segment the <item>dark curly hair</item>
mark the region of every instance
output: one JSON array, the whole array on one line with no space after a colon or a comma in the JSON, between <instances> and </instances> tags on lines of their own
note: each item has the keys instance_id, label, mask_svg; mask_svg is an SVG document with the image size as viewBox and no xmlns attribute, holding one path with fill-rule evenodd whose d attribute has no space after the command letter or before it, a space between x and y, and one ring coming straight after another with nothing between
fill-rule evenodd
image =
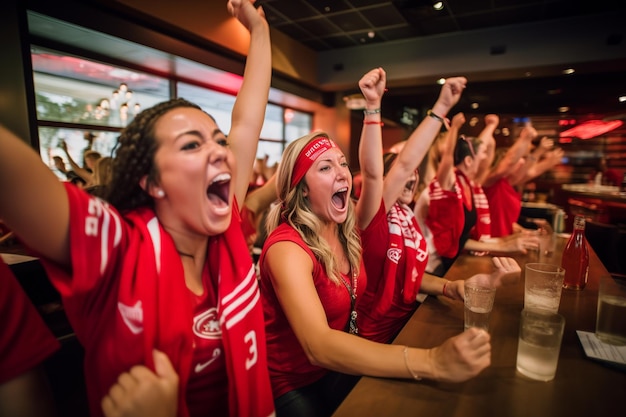
<instances>
[{"instance_id":1,"label":"dark curly hair","mask_svg":"<svg viewBox=\"0 0 626 417\"><path fill-rule=\"evenodd\" d=\"M166 101L144 110L137 115L133 120L120 134L114 153L114 159L112 169L112 177L105 198L108 202L121 211L127 211L139 207L148 206L153 208L154 202L152 197L140 187L139 183L141 178L147 175L147 186L154 184L159 175L154 162L154 156L159 146L154 135L154 127L157 120L171 109L189 107L201 110L199 106L184 99L178 98Z\"/></svg>"}]
</instances>

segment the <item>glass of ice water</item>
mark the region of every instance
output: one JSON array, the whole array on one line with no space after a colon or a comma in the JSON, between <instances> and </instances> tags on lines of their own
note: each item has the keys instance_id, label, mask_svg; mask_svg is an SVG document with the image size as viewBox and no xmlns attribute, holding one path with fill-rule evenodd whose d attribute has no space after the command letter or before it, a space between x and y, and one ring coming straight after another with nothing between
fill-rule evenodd
<instances>
[{"instance_id":1,"label":"glass of ice water","mask_svg":"<svg viewBox=\"0 0 626 417\"><path fill-rule=\"evenodd\" d=\"M465 281L464 286L465 295L464 302L464 326L465 330L471 327L477 327L488 331L490 314L492 310L496 292L496 288L487 284L470 279Z\"/></svg>"},{"instance_id":2,"label":"glass of ice water","mask_svg":"<svg viewBox=\"0 0 626 417\"><path fill-rule=\"evenodd\" d=\"M527 263L525 266L524 280L525 278L524 304L524 308L540 308L549 310L553 312L557 312L559 308L565 271L563 268L557 265L545 263Z\"/></svg>"},{"instance_id":3,"label":"glass of ice water","mask_svg":"<svg viewBox=\"0 0 626 417\"><path fill-rule=\"evenodd\" d=\"M564 316L544 309L532 309L526 308L522 310L519 332L516 369L522 374L532 379L542 381L550 381L555 377L565 322Z\"/></svg>"},{"instance_id":4,"label":"glass of ice water","mask_svg":"<svg viewBox=\"0 0 626 417\"><path fill-rule=\"evenodd\" d=\"M626 278L614 277L610 275L604 275L600 277L597 309L596 336L601 340L606 343L617 345L626 345Z\"/></svg>"}]
</instances>

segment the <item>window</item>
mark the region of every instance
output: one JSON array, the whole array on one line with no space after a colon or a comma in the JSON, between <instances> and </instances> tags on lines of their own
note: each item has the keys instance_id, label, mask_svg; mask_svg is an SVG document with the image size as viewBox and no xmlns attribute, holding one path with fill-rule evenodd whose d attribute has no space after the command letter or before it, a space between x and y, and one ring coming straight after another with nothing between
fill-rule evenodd
<instances>
[{"instance_id":1,"label":"window","mask_svg":"<svg viewBox=\"0 0 626 417\"><path fill-rule=\"evenodd\" d=\"M60 156L69 170L67 155L60 147L61 142L65 142L71 156L79 165L83 164L83 152L87 149L96 150L104 156L110 156L116 144L119 133L137 113L158 103L169 99L173 80L47 49L32 45L31 52L40 147L40 153L43 160L62 179L62 174L55 169L52 156ZM278 162L287 143L310 132L313 117L309 114L268 103L257 154L258 158L268 158L268 164L272 166ZM231 113L241 81L241 77L215 70L220 83L228 79L231 85L221 86L231 94L183 82L175 83L177 95L197 104L214 118L221 129L228 135L231 125Z\"/></svg>"}]
</instances>

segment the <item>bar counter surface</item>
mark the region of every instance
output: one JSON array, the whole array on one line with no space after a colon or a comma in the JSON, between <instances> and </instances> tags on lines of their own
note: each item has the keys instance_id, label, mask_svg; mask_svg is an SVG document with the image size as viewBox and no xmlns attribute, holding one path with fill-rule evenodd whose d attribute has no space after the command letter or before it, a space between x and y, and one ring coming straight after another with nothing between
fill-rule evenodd
<instances>
[{"instance_id":1,"label":"bar counter surface","mask_svg":"<svg viewBox=\"0 0 626 417\"><path fill-rule=\"evenodd\" d=\"M626 203L626 192L621 192L619 187L615 186L586 184L563 184L561 189L575 195L609 201Z\"/></svg>"},{"instance_id":2,"label":"bar counter surface","mask_svg":"<svg viewBox=\"0 0 626 417\"><path fill-rule=\"evenodd\" d=\"M626 371L587 358L576 334L577 329L594 333L595 326L599 276L608 273L594 252L590 249L589 283L583 291L563 290L559 311L565 318L566 322L555 380L547 382L538 382L527 378L516 371L518 332L524 295L524 266L528 256L515 257L522 268L522 275L518 282L498 288L490 320L490 329L492 348L491 366L481 372L478 376L463 383L447 383L425 380L419 381L363 377L336 411L333 417L374 416L414 416L441 417L445 416L482 417L488 416L557 417L616 415L624 415L626 388ZM445 298L429 296L413 315L393 343L413 347L430 348L463 331L463 303ZM468 278L477 273L492 272L490 256L478 257L463 254L447 273L446 278L452 280ZM544 261L559 264L566 239L559 237L553 257Z\"/></svg>"}]
</instances>

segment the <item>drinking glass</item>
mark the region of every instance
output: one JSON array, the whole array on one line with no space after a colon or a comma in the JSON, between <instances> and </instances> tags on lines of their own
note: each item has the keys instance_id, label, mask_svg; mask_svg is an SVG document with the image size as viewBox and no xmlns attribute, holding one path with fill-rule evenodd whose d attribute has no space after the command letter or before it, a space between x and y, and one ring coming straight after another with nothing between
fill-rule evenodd
<instances>
[{"instance_id":1,"label":"drinking glass","mask_svg":"<svg viewBox=\"0 0 626 417\"><path fill-rule=\"evenodd\" d=\"M530 309L526 308L522 310L519 332L516 369L522 374L532 379L543 381L549 381L555 378L562 338L564 330L565 318L559 314L543 309Z\"/></svg>"}]
</instances>

